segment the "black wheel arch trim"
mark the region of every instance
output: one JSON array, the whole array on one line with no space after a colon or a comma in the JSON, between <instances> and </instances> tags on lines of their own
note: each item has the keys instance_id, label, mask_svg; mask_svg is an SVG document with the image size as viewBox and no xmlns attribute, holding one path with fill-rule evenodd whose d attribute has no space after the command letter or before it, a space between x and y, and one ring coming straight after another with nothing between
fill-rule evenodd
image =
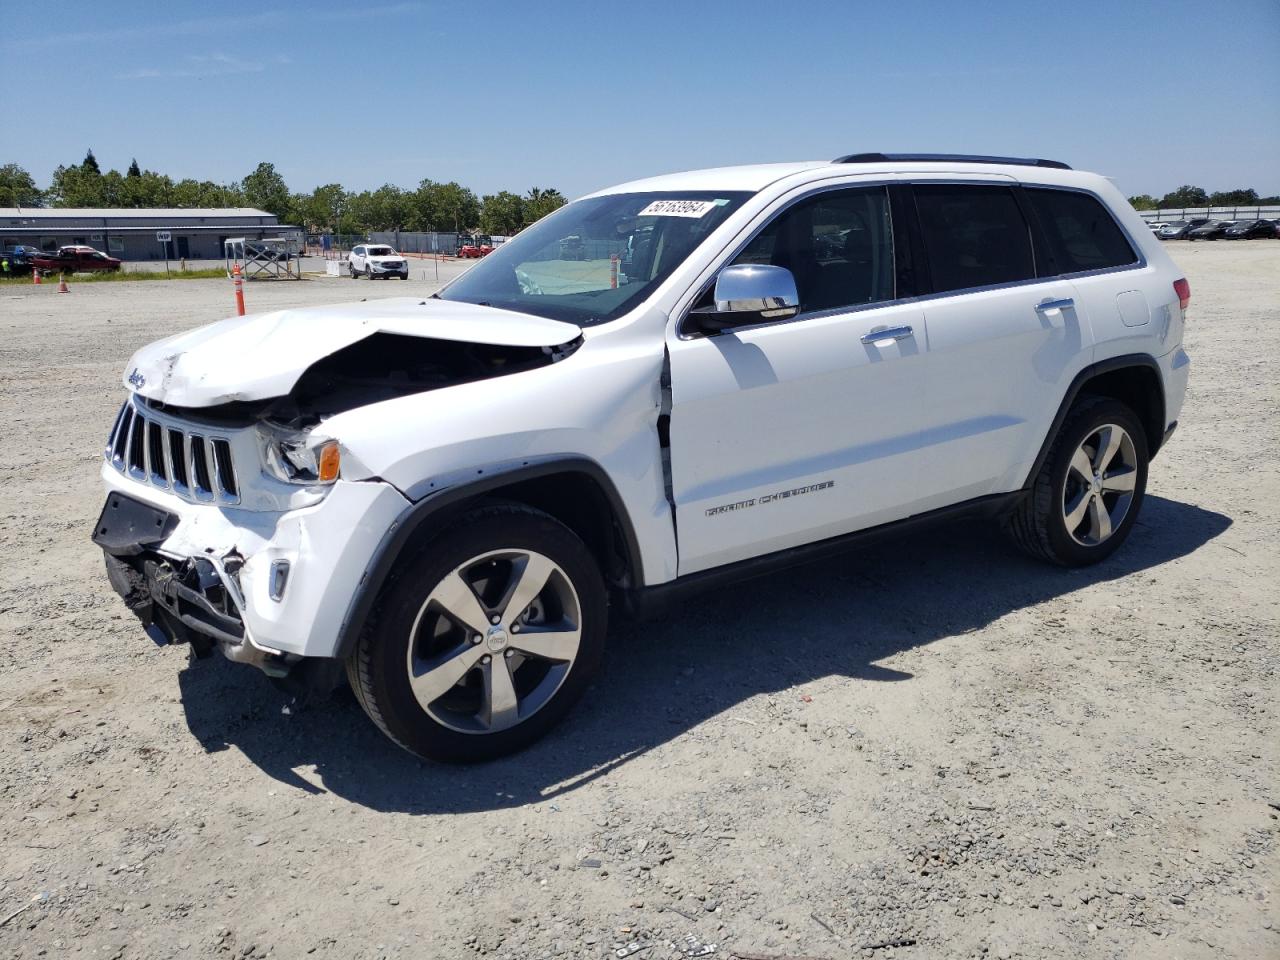
<instances>
[{"instance_id":1,"label":"black wheel arch trim","mask_svg":"<svg viewBox=\"0 0 1280 960\"><path fill-rule=\"evenodd\" d=\"M1148 437L1148 457L1153 460L1165 437L1165 419L1167 408L1164 393L1164 378L1158 363L1150 354L1127 354L1098 361L1083 368L1073 379L1067 390L1033 464L1021 487L1029 491L1048 456L1054 441L1070 410L1089 381L1101 375L1128 368L1145 368L1154 373L1160 386L1159 402L1161 426L1156 435Z\"/></svg>"},{"instance_id":2,"label":"black wheel arch trim","mask_svg":"<svg viewBox=\"0 0 1280 960\"><path fill-rule=\"evenodd\" d=\"M602 466L593 460L581 457L560 457L496 469L473 481L449 487L412 503L384 534L363 575L339 631L335 658L345 658L350 655L396 562L406 548L427 522L504 487L523 481L561 474L583 474L596 483L604 495L619 527L633 587L643 587L643 568L639 546L629 513L612 480Z\"/></svg>"}]
</instances>

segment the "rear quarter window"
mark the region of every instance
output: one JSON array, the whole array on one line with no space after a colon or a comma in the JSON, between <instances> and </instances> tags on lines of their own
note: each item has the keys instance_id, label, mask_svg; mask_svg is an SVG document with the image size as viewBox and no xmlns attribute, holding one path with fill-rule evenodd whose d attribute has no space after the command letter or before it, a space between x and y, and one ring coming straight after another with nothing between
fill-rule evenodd
<instances>
[{"instance_id":1,"label":"rear quarter window","mask_svg":"<svg viewBox=\"0 0 1280 960\"><path fill-rule=\"evenodd\" d=\"M1136 263L1138 258L1127 238L1106 207L1096 198L1082 192L1032 187L1026 189L1026 195L1038 219L1048 245L1048 253L1053 262L1053 272L1063 274L1119 267Z\"/></svg>"},{"instance_id":2,"label":"rear quarter window","mask_svg":"<svg viewBox=\"0 0 1280 960\"><path fill-rule=\"evenodd\" d=\"M935 292L946 292L1033 279L1036 275L1030 232L1012 190L1006 187L958 184L934 185L917 185L914 189L919 220Z\"/></svg>"}]
</instances>

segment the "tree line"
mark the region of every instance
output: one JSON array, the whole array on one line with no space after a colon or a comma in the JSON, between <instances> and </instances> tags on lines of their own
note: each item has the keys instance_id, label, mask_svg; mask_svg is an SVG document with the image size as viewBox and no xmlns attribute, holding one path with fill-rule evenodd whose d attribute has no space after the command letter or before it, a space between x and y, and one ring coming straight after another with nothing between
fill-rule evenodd
<instances>
[{"instance_id":1,"label":"tree line","mask_svg":"<svg viewBox=\"0 0 1280 960\"><path fill-rule=\"evenodd\" d=\"M1138 210L1220 207L1280 205L1280 196L1260 197L1253 188L1208 192L1198 186L1184 185L1158 199L1146 194L1129 197L1130 204Z\"/></svg>"},{"instance_id":2,"label":"tree line","mask_svg":"<svg viewBox=\"0 0 1280 960\"><path fill-rule=\"evenodd\" d=\"M197 207L253 207L277 215L283 223L301 225L311 232L336 232L352 235L375 231L448 231L511 235L566 203L559 190L534 187L524 194L503 191L481 197L456 182L441 183L426 178L411 190L388 183L374 190L349 191L336 182L319 186L309 193L292 192L272 163L262 162L239 182L219 183L188 178L175 181L167 175L141 168L135 158L123 174L113 169L103 172L91 149L81 163L57 168L48 187L41 190L28 172L14 162L0 166L0 207L28 206L118 208Z\"/></svg>"}]
</instances>

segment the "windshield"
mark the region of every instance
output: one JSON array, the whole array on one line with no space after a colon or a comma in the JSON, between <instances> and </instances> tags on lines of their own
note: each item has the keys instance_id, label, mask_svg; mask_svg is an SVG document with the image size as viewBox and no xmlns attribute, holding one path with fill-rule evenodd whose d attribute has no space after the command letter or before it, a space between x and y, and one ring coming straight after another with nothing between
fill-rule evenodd
<instances>
[{"instance_id":1,"label":"windshield","mask_svg":"<svg viewBox=\"0 0 1280 960\"><path fill-rule=\"evenodd\" d=\"M373 246L366 249L369 256L395 256L394 251L388 246Z\"/></svg>"},{"instance_id":2,"label":"windshield","mask_svg":"<svg viewBox=\"0 0 1280 960\"><path fill-rule=\"evenodd\" d=\"M695 247L749 197L750 193L685 191L636 194L618 194L577 201L551 214L504 243L441 292L440 299L494 306L584 325L612 320L635 306L673 272Z\"/></svg>"}]
</instances>

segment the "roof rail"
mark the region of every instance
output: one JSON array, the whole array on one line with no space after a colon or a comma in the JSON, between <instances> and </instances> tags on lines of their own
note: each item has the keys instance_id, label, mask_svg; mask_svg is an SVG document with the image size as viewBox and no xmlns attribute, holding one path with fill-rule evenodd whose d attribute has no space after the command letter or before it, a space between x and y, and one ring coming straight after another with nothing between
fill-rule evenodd
<instances>
[{"instance_id":1,"label":"roof rail","mask_svg":"<svg viewBox=\"0 0 1280 960\"><path fill-rule=\"evenodd\" d=\"M835 159L833 163L919 162L945 162L978 163L1043 167L1070 170L1070 166L1063 162L1047 159L955 154L909 153L889 153L868 152L843 156Z\"/></svg>"}]
</instances>

